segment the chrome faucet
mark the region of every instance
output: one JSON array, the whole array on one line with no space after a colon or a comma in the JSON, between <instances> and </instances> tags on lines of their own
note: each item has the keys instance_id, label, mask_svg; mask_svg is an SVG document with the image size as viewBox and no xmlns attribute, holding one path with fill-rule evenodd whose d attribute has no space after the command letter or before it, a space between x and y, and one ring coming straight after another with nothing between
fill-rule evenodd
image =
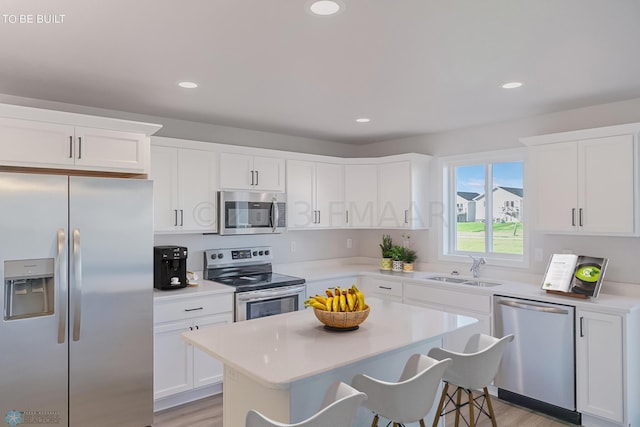
<instances>
[{"instance_id":1,"label":"chrome faucet","mask_svg":"<svg viewBox=\"0 0 640 427\"><path fill-rule=\"evenodd\" d=\"M479 274L480 266L486 263L485 259L486 258L482 257L477 258L470 255L471 260L472 259L473 263L470 269L470 270L473 274L473 278L478 278Z\"/></svg>"}]
</instances>

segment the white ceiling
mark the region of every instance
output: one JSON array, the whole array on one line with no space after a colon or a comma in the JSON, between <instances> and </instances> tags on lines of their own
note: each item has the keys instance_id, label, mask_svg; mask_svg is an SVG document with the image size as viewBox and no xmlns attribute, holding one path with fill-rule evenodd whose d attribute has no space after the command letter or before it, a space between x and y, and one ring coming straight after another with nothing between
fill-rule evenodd
<instances>
[{"instance_id":1,"label":"white ceiling","mask_svg":"<svg viewBox=\"0 0 640 427\"><path fill-rule=\"evenodd\" d=\"M69 0L0 0L0 93L110 109L352 143L363 143L479 125L572 108L640 97L640 0L345 0L346 10L334 17L316 17L305 11L308 0ZM10 24L5 14L65 14L61 24ZM198 90L184 90L175 84L184 79L200 83ZM523 88L508 91L500 88L502 82L523 81ZM356 117L371 117L369 124L355 124Z\"/></svg>"}]
</instances>

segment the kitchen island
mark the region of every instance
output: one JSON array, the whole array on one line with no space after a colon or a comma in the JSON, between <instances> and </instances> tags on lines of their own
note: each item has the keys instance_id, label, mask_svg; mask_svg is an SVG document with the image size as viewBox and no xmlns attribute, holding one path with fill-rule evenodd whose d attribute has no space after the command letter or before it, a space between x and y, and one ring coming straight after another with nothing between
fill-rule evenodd
<instances>
[{"instance_id":1,"label":"kitchen island","mask_svg":"<svg viewBox=\"0 0 640 427\"><path fill-rule=\"evenodd\" d=\"M414 353L427 353L430 348L440 346L444 335L476 323L475 318L371 298L366 301L372 307L369 317L356 331L334 332L326 330L315 317L311 309L183 333L183 339L224 363L223 402L223 418L225 427L243 426L248 409L256 409L269 417L282 422L299 422L318 411L324 392L330 383L339 380L349 384L356 373L363 373L388 381L397 381L407 359ZM355 426L370 426L371 414L361 407Z\"/></svg>"}]
</instances>

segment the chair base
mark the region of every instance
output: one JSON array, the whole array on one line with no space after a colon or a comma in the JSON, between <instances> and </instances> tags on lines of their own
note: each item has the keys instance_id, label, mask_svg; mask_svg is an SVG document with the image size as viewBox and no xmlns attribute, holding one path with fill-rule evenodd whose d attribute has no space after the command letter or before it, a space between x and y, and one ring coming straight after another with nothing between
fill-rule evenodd
<instances>
[{"instance_id":1,"label":"chair base","mask_svg":"<svg viewBox=\"0 0 640 427\"><path fill-rule=\"evenodd\" d=\"M372 427L378 427L378 424L379 416L376 414L373 419L371 426ZM392 427L402 427L405 425L398 423L392 422ZM420 427L426 427L424 420L420 419L419 422Z\"/></svg>"},{"instance_id":2,"label":"chair base","mask_svg":"<svg viewBox=\"0 0 640 427\"><path fill-rule=\"evenodd\" d=\"M477 424L478 420L482 414L486 415L491 421L492 427L497 427L496 419L489 393L487 387L482 388L482 393L474 397L474 391L456 386L455 390L450 395L448 392L450 385L445 381L443 390L433 423L433 427L437 427L439 418L455 411L455 427L459 427L461 418L467 427L473 427ZM461 409L467 405L469 409L469 419L465 418ZM449 403L453 404L454 408L447 411L445 408ZM467 395L467 400L462 403L462 396L463 392ZM474 413L477 408L477 417Z\"/></svg>"}]
</instances>

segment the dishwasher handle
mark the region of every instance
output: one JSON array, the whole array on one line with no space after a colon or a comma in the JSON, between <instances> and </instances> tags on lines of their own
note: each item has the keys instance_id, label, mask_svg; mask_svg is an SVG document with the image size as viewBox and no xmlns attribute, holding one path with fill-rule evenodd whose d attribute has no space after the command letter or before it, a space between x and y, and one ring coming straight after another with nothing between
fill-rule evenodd
<instances>
[{"instance_id":1,"label":"dishwasher handle","mask_svg":"<svg viewBox=\"0 0 640 427\"><path fill-rule=\"evenodd\" d=\"M501 300L497 300L497 303L503 305L515 308L548 313L561 314L566 315L570 314L569 310L560 308L546 306L533 303L518 302L516 301L500 299Z\"/></svg>"}]
</instances>

